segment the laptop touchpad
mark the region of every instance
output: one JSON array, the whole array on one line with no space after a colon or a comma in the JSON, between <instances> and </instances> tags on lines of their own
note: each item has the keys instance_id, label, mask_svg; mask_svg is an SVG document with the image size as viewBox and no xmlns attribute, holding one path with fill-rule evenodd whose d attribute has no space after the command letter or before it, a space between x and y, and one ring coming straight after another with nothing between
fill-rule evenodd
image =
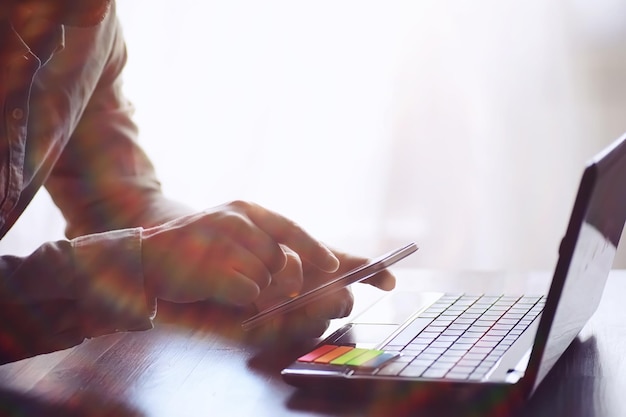
<instances>
[{"instance_id":1,"label":"laptop touchpad","mask_svg":"<svg viewBox=\"0 0 626 417\"><path fill-rule=\"evenodd\" d=\"M406 320L417 312L425 308L441 297L442 293L426 292L394 291L377 302L355 318L347 325L334 334L333 338L326 342L341 345L348 345L370 349L377 347L390 336Z\"/></svg>"},{"instance_id":2,"label":"laptop touchpad","mask_svg":"<svg viewBox=\"0 0 626 417\"><path fill-rule=\"evenodd\" d=\"M397 329L398 325L374 324L352 324L341 328L346 331L338 334L331 340L326 341L331 344L355 346L355 347L371 349L376 347L393 333Z\"/></svg>"}]
</instances>

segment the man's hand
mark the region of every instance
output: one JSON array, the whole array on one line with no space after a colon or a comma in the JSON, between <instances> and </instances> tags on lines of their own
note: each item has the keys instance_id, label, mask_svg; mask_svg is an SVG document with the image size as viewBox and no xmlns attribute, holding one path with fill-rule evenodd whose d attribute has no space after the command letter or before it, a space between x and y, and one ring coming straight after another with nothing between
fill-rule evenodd
<instances>
[{"instance_id":1,"label":"man's hand","mask_svg":"<svg viewBox=\"0 0 626 417\"><path fill-rule=\"evenodd\" d=\"M263 289L271 284L273 276L283 270L288 263L288 256L283 248L288 248L307 264L327 273L335 272L339 266L339 261L331 251L292 221L260 206L250 203L238 201L191 215L182 217L144 231L142 245L142 257L147 292L155 297L174 302L193 302L211 299L234 305L248 305L255 301Z\"/></svg>"},{"instance_id":2,"label":"man's hand","mask_svg":"<svg viewBox=\"0 0 626 417\"><path fill-rule=\"evenodd\" d=\"M278 273L273 275L271 284L262 291L254 304L261 311L287 299L315 288L334 278L366 263L368 259L336 251L334 252L340 263L339 269L333 273L325 272L305 260L301 260L296 253L285 248L288 261L286 267ZM331 319L345 317L351 313L353 305L353 296L350 289L346 287L310 303L299 310L289 312L275 318L256 332L270 339L280 336L293 338L306 337L319 337L328 327ZM392 290L395 286L395 277L386 269L362 282L373 285L384 290Z\"/></svg>"},{"instance_id":3,"label":"man's hand","mask_svg":"<svg viewBox=\"0 0 626 417\"><path fill-rule=\"evenodd\" d=\"M293 222L273 212L252 203L237 201L196 214L185 216L144 231L142 243L143 266L147 292L152 296L165 300L180 303L213 300L227 304L244 306L254 304L260 310L315 287L365 263L368 259L331 251ZM331 319L347 316L352 311L353 295L347 287L310 304L301 309L276 318L267 328L294 337L314 337L323 334ZM395 286L395 278L389 271L385 270L364 281L388 291Z\"/></svg>"}]
</instances>

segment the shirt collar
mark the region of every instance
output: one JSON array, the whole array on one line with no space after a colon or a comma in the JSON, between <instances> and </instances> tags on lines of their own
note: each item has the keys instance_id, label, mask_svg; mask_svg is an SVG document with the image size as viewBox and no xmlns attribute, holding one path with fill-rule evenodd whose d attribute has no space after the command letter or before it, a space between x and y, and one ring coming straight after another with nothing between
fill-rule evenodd
<instances>
[{"instance_id":1,"label":"shirt collar","mask_svg":"<svg viewBox=\"0 0 626 417\"><path fill-rule=\"evenodd\" d=\"M63 50L65 46L65 29L63 25L56 25L50 28L42 38L41 42L37 42L37 45L29 45L19 34L8 20L0 20L0 56L4 57L9 56L31 54L40 61L41 65L45 65L55 54Z\"/></svg>"}]
</instances>

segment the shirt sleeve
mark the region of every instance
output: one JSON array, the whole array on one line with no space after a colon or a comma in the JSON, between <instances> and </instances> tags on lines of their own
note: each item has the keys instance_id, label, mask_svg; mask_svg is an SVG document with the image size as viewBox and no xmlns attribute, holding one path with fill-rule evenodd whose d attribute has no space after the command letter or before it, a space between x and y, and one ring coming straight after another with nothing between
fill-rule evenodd
<instances>
[{"instance_id":1,"label":"shirt sleeve","mask_svg":"<svg viewBox=\"0 0 626 417\"><path fill-rule=\"evenodd\" d=\"M0 363L4 363L73 346L88 338L119 331L144 330L152 328L152 320L156 313L156 301L145 296L141 262L141 227L83 236L67 241L47 242L27 257L0 256L0 269L3 278L0 287Z\"/></svg>"},{"instance_id":2,"label":"shirt sleeve","mask_svg":"<svg viewBox=\"0 0 626 417\"><path fill-rule=\"evenodd\" d=\"M133 120L134 109L123 93L122 72L127 60L126 48L118 21L114 20L112 30L114 34L109 48L104 50L103 45L94 45L97 53L107 55L106 63L78 123L45 184L52 198L63 214L67 222L66 234L71 238L83 235L131 227L148 227L170 220L183 214L189 214L192 210L166 198L163 194L152 163L138 142L138 129ZM70 38L74 34L68 30L66 35ZM71 45L71 38L65 42Z\"/></svg>"},{"instance_id":3,"label":"shirt sleeve","mask_svg":"<svg viewBox=\"0 0 626 417\"><path fill-rule=\"evenodd\" d=\"M137 128L132 119L133 108L122 93L121 74L126 61L126 51L117 19L111 18L106 29L114 32L107 44L96 44L88 53L105 54L105 64L100 68L91 68L100 72L94 88L88 83L72 91L84 91L88 97L76 97L76 106L84 106L77 124L45 184L54 202L60 209L67 223L67 240L46 243L26 257L4 256L0 258L0 362L5 362L73 346L87 338L117 331L150 329L156 308L156 301L145 296L141 257L142 229L191 212L188 208L169 200L164 196L150 160L137 142ZM81 36L68 30L67 49L78 43L72 36ZM86 55L86 62L101 62Z\"/></svg>"},{"instance_id":4,"label":"shirt sleeve","mask_svg":"<svg viewBox=\"0 0 626 417\"><path fill-rule=\"evenodd\" d=\"M156 315L156 300L147 297L145 293L141 260L141 228L131 228L78 237L71 241L75 278L75 289L77 296L77 310L81 328L85 336L91 337L118 331L151 329L152 325L151 319Z\"/></svg>"}]
</instances>

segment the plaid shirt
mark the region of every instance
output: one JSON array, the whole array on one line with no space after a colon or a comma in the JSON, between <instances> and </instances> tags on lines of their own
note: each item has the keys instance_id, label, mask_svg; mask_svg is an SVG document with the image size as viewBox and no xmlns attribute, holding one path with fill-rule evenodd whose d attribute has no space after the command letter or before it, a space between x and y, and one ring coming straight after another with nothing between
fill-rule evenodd
<instances>
[{"instance_id":1,"label":"plaid shirt","mask_svg":"<svg viewBox=\"0 0 626 417\"><path fill-rule=\"evenodd\" d=\"M5 234L24 210L40 187L44 185L66 219L68 240L44 243L28 257L0 256L0 363L68 347L82 342L86 338L117 331L150 329L156 309L156 302L145 298L141 258L141 229L183 214L183 208L165 199L150 162L136 142L137 128L131 119L132 107L122 94L120 76L126 60L126 49L113 5L104 21L93 28L56 27L47 32L45 46L32 51L8 22L0 20L0 100L3 112L0 118L0 237Z\"/></svg>"}]
</instances>

